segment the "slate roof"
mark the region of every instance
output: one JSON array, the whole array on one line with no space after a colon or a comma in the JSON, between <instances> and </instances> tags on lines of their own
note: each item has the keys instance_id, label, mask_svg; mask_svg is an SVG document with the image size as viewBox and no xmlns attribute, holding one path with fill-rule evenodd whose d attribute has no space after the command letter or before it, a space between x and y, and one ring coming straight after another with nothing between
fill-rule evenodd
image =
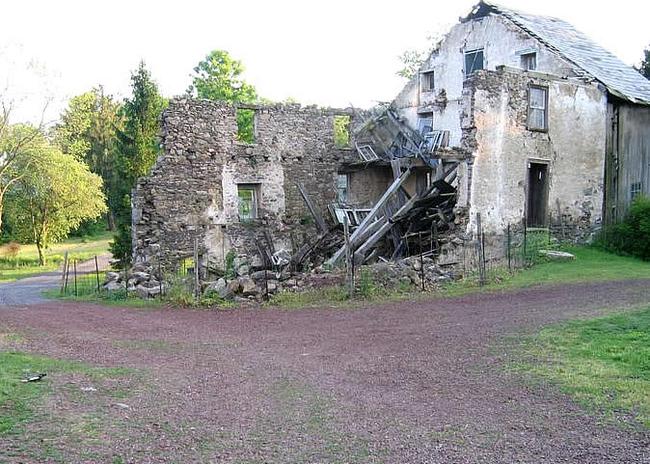
<instances>
[{"instance_id":1,"label":"slate roof","mask_svg":"<svg viewBox=\"0 0 650 464\"><path fill-rule=\"evenodd\" d=\"M570 24L559 19L522 13L490 2L481 1L474 9L467 19L483 16L490 13L500 14L507 18L538 40L603 84L611 94L634 103L650 105L650 80L645 78L633 68L627 65L613 54L597 44Z\"/></svg>"}]
</instances>

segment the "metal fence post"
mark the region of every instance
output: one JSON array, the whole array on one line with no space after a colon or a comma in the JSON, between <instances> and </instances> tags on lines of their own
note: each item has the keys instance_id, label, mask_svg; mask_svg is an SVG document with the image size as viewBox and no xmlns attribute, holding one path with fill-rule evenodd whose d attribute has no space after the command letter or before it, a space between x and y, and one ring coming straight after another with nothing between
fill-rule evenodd
<instances>
[{"instance_id":1,"label":"metal fence post","mask_svg":"<svg viewBox=\"0 0 650 464\"><path fill-rule=\"evenodd\" d=\"M75 297L79 296L78 295L77 282L77 268L76 263L77 265L77 260L75 259L73 263L74 277L74 289Z\"/></svg>"},{"instance_id":2,"label":"metal fence post","mask_svg":"<svg viewBox=\"0 0 650 464\"><path fill-rule=\"evenodd\" d=\"M511 260L512 252L511 248L512 243L512 239L510 237L510 223L508 223L508 272L512 272L512 258Z\"/></svg>"},{"instance_id":3,"label":"metal fence post","mask_svg":"<svg viewBox=\"0 0 650 464\"><path fill-rule=\"evenodd\" d=\"M424 265L423 261L422 240L422 232L418 232L419 244L420 266L421 290L425 292L425 280Z\"/></svg>"},{"instance_id":4,"label":"metal fence post","mask_svg":"<svg viewBox=\"0 0 650 464\"><path fill-rule=\"evenodd\" d=\"M96 277L97 289L97 293L100 293L100 283L99 274L98 259L96 254L94 258L95 263Z\"/></svg>"}]
</instances>

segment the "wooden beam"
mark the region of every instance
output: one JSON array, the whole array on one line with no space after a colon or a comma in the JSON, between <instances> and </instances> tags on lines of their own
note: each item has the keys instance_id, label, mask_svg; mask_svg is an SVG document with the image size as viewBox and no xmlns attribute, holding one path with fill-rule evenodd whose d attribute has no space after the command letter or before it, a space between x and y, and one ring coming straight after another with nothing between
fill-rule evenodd
<instances>
[{"instance_id":1,"label":"wooden beam","mask_svg":"<svg viewBox=\"0 0 650 464\"><path fill-rule=\"evenodd\" d=\"M368 226L373 223L377 214L391 197L406 181L412 172L410 166L401 176L392 183L359 226L356 229L350 238L351 245L354 246L358 239L358 237L364 235ZM328 265L334 265L338 262L345 252L345 247L341 247L327 262Z\"/></svg>"},{"instance_id":2,"label":"wooden beam","mask_svg":"<svg viewBox=\"0 0 650 464\"><path fill-rule=\"evenodd\" d=\"M306 192L303 185L300 183L296 183L297 186L307 206L319 229L323 233L327 233L329 229L328 228L322 216L318 213L313 204L309 196Z\"/></svg>"}]
</instances>

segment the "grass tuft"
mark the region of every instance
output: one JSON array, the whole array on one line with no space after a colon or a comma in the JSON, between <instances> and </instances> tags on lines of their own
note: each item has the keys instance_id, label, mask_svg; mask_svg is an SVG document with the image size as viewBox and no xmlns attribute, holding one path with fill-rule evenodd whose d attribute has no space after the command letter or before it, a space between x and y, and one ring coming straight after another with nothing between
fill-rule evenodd
<instances>
[{"instance_id":1,"label":"grass tuft","mask_svg":"<svg viewBox=\"0 0 650 464\"><path fill-rule=\"evenodd\" d=\"M535 377L546 379L558 384L563 391L571 395L581 404L599 409L613 415L621 411L632 415L646 427L650 429L650 306L645 309L585 320L577 320L545 328L524 343L523 357L526 359L515 367L519 370L530 373Z\"/></svg>"}]
</instances>

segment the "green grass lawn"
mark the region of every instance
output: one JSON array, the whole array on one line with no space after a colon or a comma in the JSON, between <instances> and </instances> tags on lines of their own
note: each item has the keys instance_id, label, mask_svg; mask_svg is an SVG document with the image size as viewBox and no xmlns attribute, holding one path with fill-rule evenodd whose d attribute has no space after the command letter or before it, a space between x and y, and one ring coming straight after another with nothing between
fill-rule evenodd
<instances>
[{"instance_id":1,"label":"green grass lawn","mask_svg":"<svg viewBox=\"0 0 650 464\"><path fill-rule=\"evenodd\" d=\"M18 352L0 352L0 435L16 432L20 425L30 419L38 406L47 395L51 393L52 378L81 373L90 380L99 381L106 378L123 376L131 371L119 368L97 368L76 362L55 359ZM26 374L47 373L46 377L40 382L24 383L20 381Z\"/></svg>"},{"instance_id":2,"label":"green grass lawn","mask_svg":"<svg viewBox=\"0 0 650 464\"><path fill-rule=\"evenodd\" d=\"M7 245L0 246L0 282L11 281L45 272L49 272L57 269L63 261L66 250L71 259L86 260L100 254L105 253L109 250L109 244L113 237L110 231L90 238L72 238L51 246L45 253L47 262L45 266L38 266L38 253L35 245L21 245L19 253L13 258L7 255Z\"/></svg>"},{"instance_id":3,"label":"green grass lawn","mask_svg":"<svg viewBox=\"0 0 650 464\"><path fill-rule=\"evenodd\" d=\"M550 380L585 406L597 409L613 415L620 411L629 413L641 422L646 428L650 428L650 306L643 309L587 320L577 320L545 328L525 343L524 352L527 359L516 367L536 377Z\"/></svg>"},{"instance_id":4,"label":"green grass lawn","mask_svg":"<svg viewBox=\"0 0 650 464\"><path fill-rule=\"evenodd\" d=\"M565 250L575 255L576 259L569 261L542 261L529 268L510 273L503 269L492 271L489 276L489 282L481 289L486 291L503 290L528 287L536 285L636 279L650 279L650 263L636 258L620 256L591 247L573 247ZM476 291L478 284L476 279L471 277L462 281L452 283L443 289L444 294L450 296Z\"/></svg>"}]
</instances>

